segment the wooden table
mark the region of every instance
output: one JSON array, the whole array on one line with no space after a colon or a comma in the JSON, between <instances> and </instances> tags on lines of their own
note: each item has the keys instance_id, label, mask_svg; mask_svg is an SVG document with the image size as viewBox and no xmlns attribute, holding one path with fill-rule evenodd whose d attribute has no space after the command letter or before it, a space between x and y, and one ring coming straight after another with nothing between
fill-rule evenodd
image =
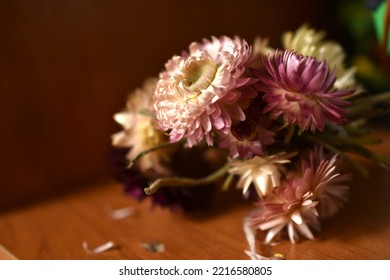
<instances>
[{"instance_id":1,"label":"wooden table","mask_svg":"<svg viewBox=\"0 0 390 280\"><path fill-rule=\"evenodd\" d=\"M79 191L5 212L0 215L0 242L6 249L0 249L0 259L12 258L12 254L19 259L248 259L243 250L248 248L242 229L242 220L253 206L241 200L240 192L236 191L221 194L214 203L210 212L187 215L179 212L173 213L168 210L152 209L148 201L140 203L124 196L119 182L109 181ZM390 259L390 173L370 163L366 163L371 173L371 179L363 179L356 175L350 186L350 201L344 209L334 217L324 222L322 231L316 234L316 241L305 240L295 245L287 241L273 247L262 245L258 238L258 247L261 254L269 256L277 252L284 253L287 259ZM82 245L85 240L91 248L111 240L116 244L116 248L99 254L91 254L84 250ZM384 140L383 144L376 146L375 150L390 157L390 132L379 129L375 133ZM114 221L107 210L121 208L128 206L134 207L135 214L124 219ZM144 249L142 243L162 242L165 246L164 252L152 252Z\"/></svg>"}]
</instances>

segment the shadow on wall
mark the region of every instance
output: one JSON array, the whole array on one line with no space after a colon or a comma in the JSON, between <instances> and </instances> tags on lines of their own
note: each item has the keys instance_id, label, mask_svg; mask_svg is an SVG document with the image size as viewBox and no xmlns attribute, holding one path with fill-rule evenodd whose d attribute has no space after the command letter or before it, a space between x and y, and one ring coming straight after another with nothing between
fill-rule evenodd
<instances>
[{"instance_id":1,"label":"shadow on wall","mask_svg":"<svg viewBox=\"0 0 390 280\"><path fill-rule=\"evenodd\" d=\"M112 115L124 107L127 94L136 87L147 77L157 75L169 58L187 48L190 42L214 35L239 35L250 42L258 35L270 38L273 45L278 47L281 32L295 29L306 21L316 28L334 30L332 19L333 8L329 1L266 1L247 0L239 1L129 1L125 0L111 1L96 0L34 1L14 1L0 0L0 119L1 123L0 142L0 210L51 194L89 184L113 176L104 158L110 147L110 135L121 129L113 122Z\"/></svg>"}]
</instances>

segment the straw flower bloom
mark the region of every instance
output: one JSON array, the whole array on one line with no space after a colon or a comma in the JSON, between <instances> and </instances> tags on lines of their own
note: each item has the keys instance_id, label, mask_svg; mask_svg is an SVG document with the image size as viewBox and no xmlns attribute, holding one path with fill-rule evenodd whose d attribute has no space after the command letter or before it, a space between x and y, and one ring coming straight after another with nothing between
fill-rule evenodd
<instances>
[{"instance_id":1,"label":"straw flower bloom","mask_svg":"<svg viewBox=\"0 0 390 280\"><path fill-rule=\"evenodd\" d=\"M299 29L294 32L287 32L282 35L282 41L284 49L293 50L306 56L314 56L317 60L322 61L326 60L332 71L337 68L336 80L334 85L336 89L342 89L356 87L356 82L354 76L356 69L352 67L353 68L346 69L344 62L346 55L341 45L334 41L324 40L325 32L316 30L308 27L308 25L302 25Z\"/></svg>"},{"instance_id":2,"label":"straw flower bloom","mask_svg":"<svg viewBox=\"0 0 390 280\"><path fill-rule=\"evenodd\" d=\"M343 183L351 178L349 174L344 174L336 173L336 163L338 158L337 154L329 159L326 158L324 154L323 149L317 146L310 152L309 161L302 160L300 169L305 181L310 182L313 189L313 199L319 202L317 207L321 219L325 219L330 217L337 213L345 204L348 200L348 186Z\"/></svg>"},{"instance_id":3,"label":"straw flower bloom","mask_svg":"<svg viewBox=\"0 0 390 280\"><path fill-rule=\"evenodd\" d=\"M264 157L256 156L251 159L245 160L232 160L230 163L229 173L240 177L236 188L243 189L243 195L247 192L252 182L259 196L262 197L272 192L275 187L280 185L282 170L283 172L283 164L291 163L290 162L289 158L293 157L296 153L288 153L283 152L273 155Z\"/></svg>"},{"instance_id":4,"label":"straw flower bloom","mask_svg":"<svg viewBox=\"0 0 390 280\"><path fill-rule=\"evenodd\" d=\"M263 99L266 104L263 113L269 113L271 118L276 119L282 116L285 122L292 125L298 125L302 131L310 129L313 133L317 130L323 131L326 121L338 124L342 124L346 121L345 112L341 106L350 104L342 98L351 94L354 91L348 90L333 90L336 72L334 71L330 72L328 64L324 61L320 62L313 57L309 57L290 51L285 51L280 54L276 51L274 55L268 55L268 58L263 56L263 62L268 75L260 75L261 82L258 87L264 93Z\"/></svg>"},{"instance_id":5,"label":"straw flower bloom","mask_svg":"<svg viewBox=\"0 0 390 280\"><path fill-rule=\"evenodd\" d=\"M311 229L319 230L320 224L319 219L327 218L337 212L346 200L346 193L347 187L339 183L347 178L335 172L336 155L329 160L324 158L322 150L315 148L310 154L309 161L302 159L300 167L296 172L289 172L280 187L275 188L273 193L265 198L264 200L259 202L259 209L251 213L249 216L251 226L267 232L265 239L265 243L270 243L276 235L286 229L291 242L295 243L301 235L309 239L315 239Z\"/></svg>"},{"instance_id":6,"label":"straw flower bloom","mask_svg":"<svg viewBox=\"0 0 390 280\"><path fill-rule=\"evenodd\" d=\"M202 43L192 43L189 48L189 53L185 53L181 56L175 56L166 63L165 70L161 73L154 95L154 106L157 116L159 128L169 133L171 142L176 142L186 137L189 148L205 139L209 146L213 146L212 130L227 134L232 124L232 120L245 121L245 116L240 104L241 99L257 97L256 91L249 86L257 80L247 75L247 70L253 58L251 49L246 41L237 37L231 38L223 36L219 38L213 37L211 41L204 39Z\"/></svg>"},{"instance_id":7,"label":"straw flower bloom","mask_svg":"<svg viewBox=\"0 0 390 280\"><path fill-rule=\"evenodd\" d=\"M147 79L142 88L136 89L134 93L130 94L127 102L127 106L124 111L114 115L114 120L118 123L123 126L124 130L117 133L112 136L112 145L116 147L128 148L131 147L127 155L128 160L132 159L140 153L162 143L167 141L165 135L156 127L152 109L152 96L157 80L155 79ZM138 162L141 171L144 172L152 170L162 175L169 173L163 164L163 160L168 149L161 149L150 153L149 153L142 157Z\"/></svg>"},{"instance_id":8,"label":"straw flower bloom","mask_svg":"<svg viewBox=\"0 0 390 280\"><path fill-rule=\"evenodd\" d=\"M314 235L311 231L310 227L314 227L318 229L319 225L318 216L318 212L316 208L318 201L314 201L308 184L298 178L291 178L284 181L281 187L276 188L273 195L259 203L260 208L256 211L250 214L251 222L251 226L267 232L264 243L269 244L274 238L274 237L284 229L286 229L291 242L296 243L300 235L310 239L314 239Z\"/></svg>"},{"instance_id":9,"label":"straw flower bloom","mask_svg":"<svg viewBox=\"0 0 390 280\"><path fill-rule=\"evenodd\" d=\"M349 156L350 153L373 161L386 168L390 168L390 161L386 156L377 154L368 145L381 143L374 135L370 135L369 119L387 114L390 108L390 93L360 94L365 90L355 82L355 69L345 65L346 54L340 44L325 39L325 34L303 25L296 31L282 34L282 48L274 49L266 38L257 36L252 44L238 36L232 37L224 36L214 37L191 43L185 51L170 58L157 78L148 80L128 97L125 110L114 115L114 120L123 128L112 136L112 152L107 159L114 169L114 176L122 183L125 193L140 201L147 198L155 206L178 210L196 210L207 211L215 196L219 196L233 185L244 199L257 201L255 208L244 218L243 229L250 249L244 252L252 259L283 259L284 255L279 253L266 257L256 252L256 235L261 233L266 245L288 238L293 244L302 239L314 239L324 219L334 216L347 203L349 189L345 182L350 176L338 171L337 162L345 158L364 176L370 173L360 162ZM229 203L224 195L219 198Z\"/></svg>"}]
</instances>

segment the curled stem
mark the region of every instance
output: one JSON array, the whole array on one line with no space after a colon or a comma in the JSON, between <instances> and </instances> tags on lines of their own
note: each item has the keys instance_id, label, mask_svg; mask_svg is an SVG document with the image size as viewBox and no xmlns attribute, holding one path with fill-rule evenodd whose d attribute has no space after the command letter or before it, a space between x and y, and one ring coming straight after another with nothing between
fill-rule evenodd
<instances>
[{"instance_id":1,"label":"curled stem","mask_svg":"<svg viewBox=\"0 0 390 280\"><path fill-rule=\"evenodd\" d=\"M208 184L214 182L218 179L225 175L229 168L229 164L226 164L219 169L207 176L199 179L180 177L176 177L160 178L154 181L149 187L144 189L145 193L149 195L153 194L158 190L163 187L186 187L202 185Z\"/></svg>"},{"instance_id":2,"label":"curled stem","mask_svg":"<svg viewBox=\"0 0 390 280\"><path fill-rule=\"evenodd\" d=\"M159 149L164 148L173 144L173 143L168 142L164 142L157 145L145 150L141 152L131 159L129 160L127 168L131 168L134 164L134 163L145 155L149 153Z\"/></svg>"}]
</instances>

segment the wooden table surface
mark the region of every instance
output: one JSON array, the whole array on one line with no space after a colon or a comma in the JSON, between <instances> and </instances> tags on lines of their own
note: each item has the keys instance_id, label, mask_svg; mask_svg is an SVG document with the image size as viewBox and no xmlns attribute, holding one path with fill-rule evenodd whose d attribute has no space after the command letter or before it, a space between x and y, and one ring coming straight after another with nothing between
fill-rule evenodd
<instances>
[{"instance_id":1,"label":"wooden table surface","mask_svg":"<svg viewBox=\"0 0 390 280\"><path fill-rule=\"evenodd\" d=\"M242 220L253 206L241 200L239 191L221 194L214 203L209 213L187 215L182 213L158 209L152 209L148 201L139 203L125 196L119 183L111 181L34 204L0 213L0 246L0 260L15 257L19 259L249 259L243 252L248 248L242 229ZM287 241L272 247L262 245L259 237L257 245L261 254L268 256L278 252L283 253L287 259L390 259L390 173L370 163L366 163L372 175L369 179L363 179L356 175L350 185L350 200L346 207L334 217L324 222L322 231L316 234L316 240L306 240L294 245ZM83 249L82 245L85 240L91 248L109 241L115 242L116 247L103 253L92 254ZM135 214L120 220L115 220L110 217L108 209L118 209L128 206L134 207ZM375 150L390 157L390 132L380 130L376 132L384 140L383 144L376 146ZM164 252L149 252L141 244L159 242L165 245Z\"/></svg>"}]
</instances>

